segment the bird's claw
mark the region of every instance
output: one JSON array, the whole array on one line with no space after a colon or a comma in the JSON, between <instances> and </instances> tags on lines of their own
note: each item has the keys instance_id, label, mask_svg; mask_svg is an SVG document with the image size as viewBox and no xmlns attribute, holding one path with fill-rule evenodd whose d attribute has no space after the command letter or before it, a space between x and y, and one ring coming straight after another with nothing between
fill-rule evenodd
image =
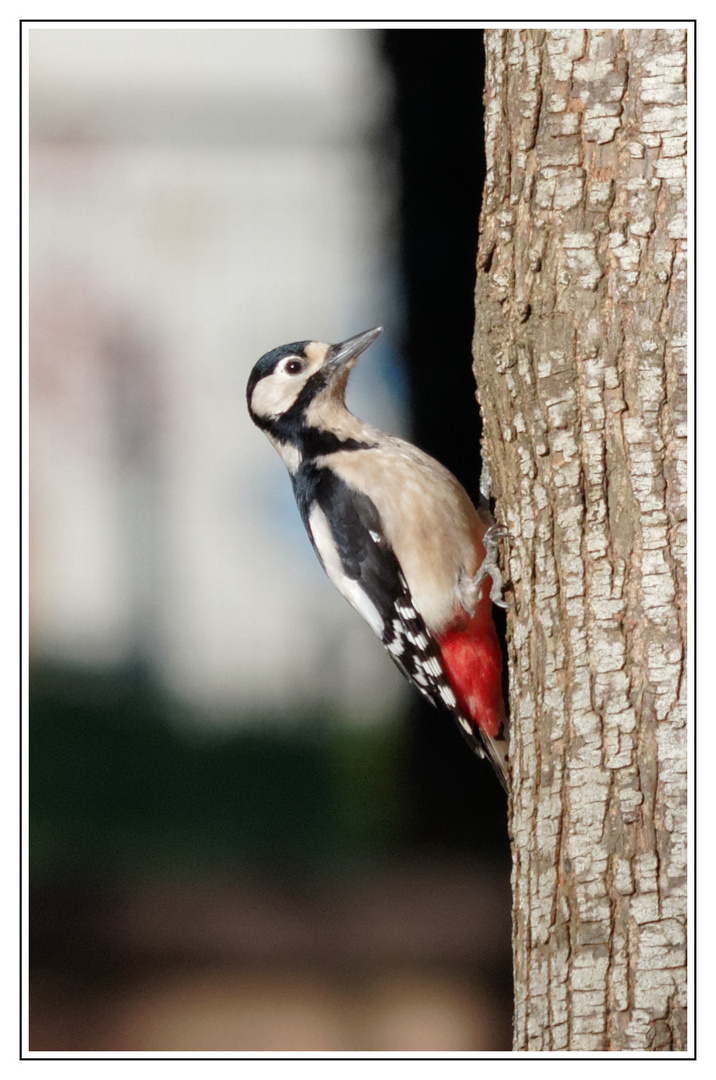
<instances>
[{"instance_id":1,"label":"bird's claw","mask_svg":"<svg viewBox=\"0 0 716 1080\"><path fill-rule=\"evenodd\" d=\"M497 560L500 539L515 539L503 525L493 524L486 531L483 537L483 544L485 548L485 556L474 579L475 588L479 588L485 578L489 576L492 582L490 593L490 600L497 606L506 609L512 606L511 602L503 598L503 576Z\"/></svg>"}]
</instances>

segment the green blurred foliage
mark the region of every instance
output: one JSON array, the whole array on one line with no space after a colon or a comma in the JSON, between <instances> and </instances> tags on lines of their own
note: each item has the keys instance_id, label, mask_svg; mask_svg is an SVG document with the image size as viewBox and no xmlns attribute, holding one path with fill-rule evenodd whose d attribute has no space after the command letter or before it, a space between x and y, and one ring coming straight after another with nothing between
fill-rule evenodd
<instances>
[{"instance_id":1,"label":"green blurred foliage","mask_svg":"<svg viewBox=\"0 0 716 1080\"><path fill-rule=\"evenodd\" d=\"M362 860L374 860L401 841L400 734L393 724L346 728L324 715L293 717L241 717L241 724L220 732L200 725L149 682L127 671L99 674L43 666L32 670L30 685L30 867L35 877L67 872L98 873L248 866L277 871L334 872Z\"/></svg>"}]
</instances>

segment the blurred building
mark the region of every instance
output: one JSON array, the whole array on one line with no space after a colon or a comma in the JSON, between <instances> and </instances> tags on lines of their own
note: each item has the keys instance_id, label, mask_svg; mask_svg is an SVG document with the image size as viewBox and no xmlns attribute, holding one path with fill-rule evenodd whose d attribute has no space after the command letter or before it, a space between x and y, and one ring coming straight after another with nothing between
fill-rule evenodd
<instances>
[{"instance_id":1,"label":"blurred building","mask_svg":"<svg viewBox=\"0 0 716 1080\"><path fill-rule=\"evenodd\" d=\"M254 360L276 344L309 337L335 341L382 322L388 331L355 374L354 410L395 430L400 424L393 398L396 366L390 343L397 321L390 221L395 197L385 136L391 87L371 31L295 29L76 29L69 25L29 31L30 132L31 418L31 643L34 658L82 667L134 665L145 668L204 719L227 723L261 711L286 713L320 704L333 713L361 719L388 714L403 697L403 685L369 630L325 581L300 523L284 467L245 414L244 387Z\"/></svg>"}]
</instances>

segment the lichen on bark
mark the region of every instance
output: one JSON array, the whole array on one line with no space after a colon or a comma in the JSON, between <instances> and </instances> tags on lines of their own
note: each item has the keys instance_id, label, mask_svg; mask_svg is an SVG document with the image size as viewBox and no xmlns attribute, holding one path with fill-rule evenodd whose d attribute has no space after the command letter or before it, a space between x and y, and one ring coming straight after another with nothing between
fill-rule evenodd
<instances>
[{"instance_id":1,"label":"lichen on bark","mask_svg":"<svg viewBox=\"0 0 716 1080\"><path fill-rule=\"evenodd\" d=\"M508 619L514 784L512 807L515 987L515 1050L680 1050L686 1048L686 402L686 32L682 30L486 30L485 132L487 169L480 229L476 293L475 368L496 517L514 534L506 558L516 604Z\"/></svg>"}]
</instances>

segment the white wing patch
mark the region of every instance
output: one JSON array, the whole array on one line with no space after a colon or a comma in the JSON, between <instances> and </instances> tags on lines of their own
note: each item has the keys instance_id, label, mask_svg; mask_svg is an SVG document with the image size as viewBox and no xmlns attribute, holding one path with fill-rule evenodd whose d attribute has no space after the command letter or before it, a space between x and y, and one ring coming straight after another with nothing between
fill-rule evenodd
<instances>
[{"instance_id":1,"label":"white wing patch","mask_svg":"<svg viewBox=\"0 0 716 1080\"><path fill-rule=\"evenodd\" d=\"M313 504L309 516L309 527L313 541L327 575L338 590L371 627L378 637L382 638L384 633L384 621L374 603L356 580L347 576L343 569L339 552L333 537L327 517L318 504Z\"/></svg>"}]
</instances>

